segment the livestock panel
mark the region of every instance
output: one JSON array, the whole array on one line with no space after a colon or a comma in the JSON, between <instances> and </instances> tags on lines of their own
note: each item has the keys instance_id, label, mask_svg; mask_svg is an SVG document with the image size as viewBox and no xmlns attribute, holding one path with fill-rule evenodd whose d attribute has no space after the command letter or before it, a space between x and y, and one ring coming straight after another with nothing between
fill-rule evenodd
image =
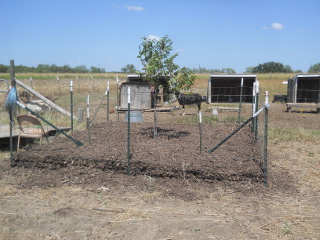
<instances>
[{"instance_id":1,"label":"livestock panel","mask_svg":"<svg viewBox=\"0 0 320 240\"><path fill-rule=\"evenodd\" d=\"M240 98L244 102L252 103L253 88L253 84L257 81L256 79L256 75L210 75L208 82L208 103L225 103L240 102ZM243 87L240 86L243 79Z\"/></svg>"},{"instance_id":2,"label":"livestock panel","mask_svg":"<svg viewBox=\"0 0 320 240\"><path fill-rule=\"evenodd\" d=\"M309 74L311 75L296 75L295 77L288 80L288 86L287 91L288 99L288 103L318 103L320 99L320 75L313 75Z\"/></svg>"}]
</instances>

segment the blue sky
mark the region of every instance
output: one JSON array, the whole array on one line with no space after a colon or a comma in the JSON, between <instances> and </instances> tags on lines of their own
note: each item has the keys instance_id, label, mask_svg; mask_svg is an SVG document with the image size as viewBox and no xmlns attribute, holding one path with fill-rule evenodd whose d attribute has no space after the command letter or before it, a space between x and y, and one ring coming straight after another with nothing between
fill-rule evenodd
<instances>
[{"instance_id":1,"label":"blue sky","mask_svg":"<svg viewBox=\"0 0 320 240\"><path fill-rule=\"evenodd\" d=\"M7 1L1 0L0 9L1 16L0 59L0 64L9 65L10 59L14 59L16 65L36 66L40 64L55 64L59 66L68 65L72 67L82 65L100 67L104 68L108 71L120 71L126 64L133 64L138 70L142 67L140 61L137 57L142 38L150 36L161 37L168 35L173 42L174 53L179 52L176 62L180 67L196 68L200 66L210 69L232 68L238 73L242 73L248 67L271 61L279 62L291 66L293 70L301 70L306 72L310 66L320 62L320 1L316 0L159 0L13 0Z\"/></svg>"}]
</instances>

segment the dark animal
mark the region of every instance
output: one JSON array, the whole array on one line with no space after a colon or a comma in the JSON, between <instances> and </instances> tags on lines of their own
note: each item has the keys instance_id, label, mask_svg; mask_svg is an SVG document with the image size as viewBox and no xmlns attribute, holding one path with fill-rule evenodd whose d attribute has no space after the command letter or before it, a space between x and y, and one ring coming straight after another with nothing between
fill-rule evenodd
<instances>
[{"instance_id":1,"label":"dark animal","mask_svg":"<svg viewBox=\"0 0 320 240\"><path fill-rule=\"evenodd\" d=\"M177 92L176 95L180 106L181 105L183 108L183 115L185 115L185 105L197 105L198 109L198 113L200 112L201 108L201 104L202 102L206 102L206 97L196 93L189 94L185 94Z\"/></svg>"}]
</instances>

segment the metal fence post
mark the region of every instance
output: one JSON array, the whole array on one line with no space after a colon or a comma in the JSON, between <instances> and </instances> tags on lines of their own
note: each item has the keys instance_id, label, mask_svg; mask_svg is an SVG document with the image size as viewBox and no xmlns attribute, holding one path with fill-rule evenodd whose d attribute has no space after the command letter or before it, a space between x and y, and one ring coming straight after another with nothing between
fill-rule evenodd
<instances>
[{"instance_id":1,"label":"metal fence post","mask_svg":"<svg viewBox=\"0 0 320 240\"><path fill-rule=\"evenodd\" d=\"M70 81L70 105L71 121L71 132L73 132L73 81Z\"/></svg>"},{"instance_id":2,"label":"metal fence post","mask_svg":"<svg viewBox=\"0 0 320 240\"><path fill-rule=\"evenodd\" d=\"M259 82L257 82L256 87L256 97L255 104L256 102L255 107L255 112L258 111L259 99ZM257 140L258 130L258 125L259 127L258 120L258 115L255 120L255 128L254 126L255 132L254 131L255 135L255 140Z\"/></svg>"},{"instance_id":3,"label":"metal fence post","mask_svg":"<svg viewBox=\"0 0 320 240\"><path fill-rule=\"evenodd\" d=\"M263 162L263 166L264 182L265 186L268 186L268 169L267 165L268 159L268 109L270 105L269 106L268 97L268 91L266 91L265 108L264 125L264 147Z\"/></svg>"},{"instance_id":4,"label":"metal fence post","mask_svg":"<svg viewBox=\"0 0 320 240\"><path fill-rule=\"evenodd\" d=\"M90 118L89 103L89 95L87 95L87 110L86 108L87 112L87 127L89 142L89 144L91 144L91 140L90 125Z\"/></svg>"},{"instance_id":5,"label":"metal fence post","mask_svg":"<svg viewBox=\"0 0 320 240\"><path fill-rule=\"evenodd\" d=\"M127 154L127 175L131 176L130 175L130 160L131 156L130 151L130 96L131 98L130 89L130 85L128 88L128 114L127 118L128 124L128 137Z\"/></svg>"},{"instance_id":6,"label":"metal fence post","mask_svg":"<svg viewBox=\"0 0 320 240\"><path fill-rule=\"evenodd\" d=\"M10 126L10 164L12 168L13 166L13 111L11 111L9 112ZM14 88L16 84L15 83L15 75L14 60L10 60L10 70L11 84L11 88Z\"/></svg>"},{"instance_id":7,"label":"metal fence post","mask_svg":"<svg viewBox=\"0 0 320 240\"><path fill-rule=\"evenodd\" d=\"M253 83L252 96L252 117L255 113L256 109L255 105L256 107L256 82ZM251 131L254 132L255 124L255 119L253 118L251 125Z\"/></svg>"},{"instance_id":8,"label":"metal fence post","mask_svg":"<svg viewBox=\"0 0 320 240\"><path fill-rule=\"evenodd\" d=\"M109 94L110 96L109 92L110 86L109 81L107 81L107 104L106 102L107 106L106 110L107 112L107 121L109 121Z\"/></svg>"},{"instance_id":9,"label":"metal fence post","mask_svg":"<svg viewBox=\"0 0 320 240\"><path fill-rule=\"evenodd\" d=\"M119 80L118 75L116 75L116 96L117 94L116 98L117 104L116 108L118 109L116 109L117 113L117 121L119 121L119 108L120 110L119 101L119 95L118 90L119 92L118 88Z\"/></svg>"},{"instance_id":10,"label":"metal fence post","mask_svg":"<svg viewBox=\"0 0 320 240\"><path fill-rule=\"evenodd\" d=\"M242 122L241 121L241 117L242 105L242 101L243 87L243 78L241 78L241 82L240 95L239 108L238 119L238 123Z\"/></svg>"},{"instance_id":11,"label":"metal fence post","mask_svg":"<svg viewBox=\"0 0 320 240\"><path fill-rule=\"evenodd\" d=\"M200 142L200 154L202 151L202 114L200 111L198 115L199 115L199 128Z\"/></svg>"}]
</instances>

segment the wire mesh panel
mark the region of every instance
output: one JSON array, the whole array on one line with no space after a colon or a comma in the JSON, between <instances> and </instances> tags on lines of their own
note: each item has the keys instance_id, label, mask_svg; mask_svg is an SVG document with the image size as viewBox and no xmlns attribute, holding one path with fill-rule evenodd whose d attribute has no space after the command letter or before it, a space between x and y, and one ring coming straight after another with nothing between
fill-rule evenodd
<instances>
[{"instance_id":1,"label":"wire mesh panel","mask_svg":"<svg viewBox=\"0 0 320 240\"><path fill-rule=\"evenodd\" d=\"M27 152L15 154L13 163L17 166L26 166L58 168L70 165L83 166L91 166L107 171L112 171L123 174L142 175L157 177L183 178L189 181L197 180L214 181L256 181L261 182L263 178L261 148L255 138L250 124L246 126L212 153L207 152L236 129L243 122L252 116L253 109L251 103L225 105L209 104L201 102L202 121L200 125L197 103L192 103L185 106L185 114L175 95L162 96L168 101L163 101L152 108L141 111L141 121L133 122L128 121L128 111L119 111L116 81L111 82L109 94L105 94L106 80L90 80L93 86L89 92L81 92L82 79L74 82L73 109L70 105L69 85L60 83L60 94L57 104L68 111L74 111L75 132L69 134L74 138L82 142L84 146L78 146L65 137L56 137L48 144L40 146L35 146ZM61 120L61 114L53 110L49 113L44 113L43 117L55 122ZM146 96L146 92L138 90L135 94L135 99L140 99L139 94ZM64 124L69 125L71 120L69 117L65 117ZM87 119L90 123L87 127L83 124ZM90 94L90 104L86 99ZM152 96L148 87L147 93Z\"/></svg>"}]
</instances>

